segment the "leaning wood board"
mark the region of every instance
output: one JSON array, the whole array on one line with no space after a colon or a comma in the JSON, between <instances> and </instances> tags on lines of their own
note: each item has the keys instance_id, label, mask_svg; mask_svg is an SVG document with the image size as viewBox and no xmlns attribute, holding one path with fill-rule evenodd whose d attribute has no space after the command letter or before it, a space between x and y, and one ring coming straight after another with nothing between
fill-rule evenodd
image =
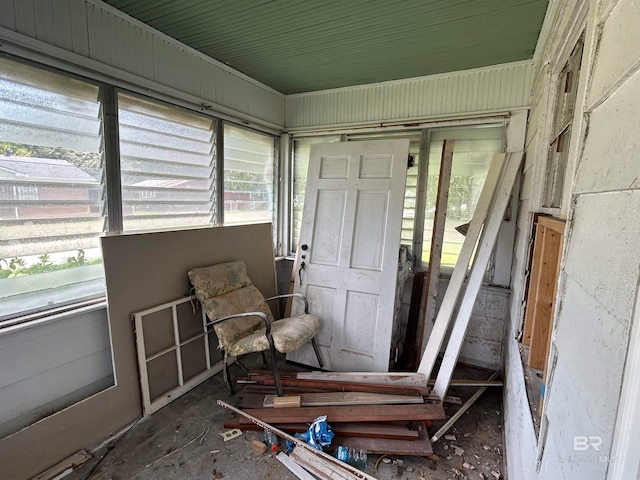
<instances>
[{"instance_id":1,"label":"leaning wood board","mask_svg":"<svg viewBox=\"0 0 640 480\"><path fill-rule=\"evenodd\" d=\"M244 410L246 413L268 423L279 423L283 424L290 423L311 422L321 415L326 415L329 424L340 422L377 422L423 420L442 420L446 418L442 404L424 404L422 405L389 405L382 408L376 405L345 406L309 407L275 409L271 408L253 409ZM245 419L241 419L242 424L249 421Z\"/></svg>"},{"instance_id":2,"label":"leaning wood board","mask_svg":"<svg viewBox=\"0 0 640 480\"><path fill-rule=\"evenodd\" d=\"M383 439L390 439L412 441L419 439L419 433L406 426L370 423L350 423L335 423L331 425L332 431L337 435L344 437L357 437ZM263 429L253 423L240 423L240 417L237 417L224 423L224 429L261 430ZM274 424L273 426L289 433L302 433L307 431L310 426L306 423L294 423L290 424Z\"/></svg>"},{"instance_id":3,"label":"leaning wood board","mask_svg":"<svg viewBox=\"0 0 640 480\"><path fill-rule=\"evenodd\" d=\"M424 403L422 395L413 395L415 396L372 393L366 392L323 392L321 393L307 393L289 397L288 396L278 397L275 395L266 395L264 398L263 407L268 408L276 407L275 403L277 399L299 398L300 407L327 406L360 405L408 404L420 404ZM284 406L276 406L280 409Z\"/></svg>"}]
</instances>

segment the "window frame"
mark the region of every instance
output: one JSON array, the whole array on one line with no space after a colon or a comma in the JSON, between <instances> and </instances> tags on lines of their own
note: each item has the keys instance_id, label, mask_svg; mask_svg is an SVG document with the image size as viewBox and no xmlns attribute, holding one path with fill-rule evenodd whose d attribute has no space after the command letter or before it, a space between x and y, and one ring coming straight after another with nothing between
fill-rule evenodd
<instances>
[{"instance_id":1,"label":"window frame","mask_svg":"<svg viewBox=\"0 0 640 480\"><path fill-rule=\"evenodd\" d=\"M105 76L80 66L63 64L45 56L37 55L23 56L21 51L16 54L0 51L0 57L40 70L50 72L90 84L98 87L102 124L103 176L102 185L106 195L102 200L105 204L103 236L120 235L124 234L122 212L122 187L120 165L120 149L118 113L118 93L137 97L211 118L214 123L216 142L215 149L216 163L212 185L213 207L213 224L209 227L187 227L183 229L198 228L213 228L224 225L223 210L219 205L223 197L224 181L224 155L223 126L225 122L239 128L273 137L274 145L273 155L274 161L273 170L274 174L272 223L274 238L274 247L280 244L279 229L282 196L280 190L281 165L280 154L279 130L251 123L224 113L215 111L203 104L197 104L167 94L141 87L135 84ZM68 301L40 307L5 316L0 319L0 332L7 328L22 324L46 322L48 318L54 319L60 311L70 312L83 308L88 304L104 302L106 298L106 290L102 293L74 298ZM127 230L126 234L135 233ZM167 231L163 229L154 231Z\"/></svg>"},{"instance_id":2,"label":"window frame","mask_svg":"<svg viewBox=\"0 0 640 480\"><path fill-rule=\"evenodd\" d=\"M286 250L288 258L294 258L297 253L291 249L294 244L293 213L293 188L295 163L295 141L303 139L341 136L341 141L357 140L356 136L375 135L384 135L379 138L394 138L400 136L420 135L418 174L418 184L416 188L416 202L412 244L412 250L414 254L414 271L424 271L427 266L422 258L423 243L432 239L423 239L424 233L426 202L426 183L428 172L428 158L431 141L432 132L447 129L464 129L478 127L494 126L503 128L503 151L507 150L508 122L508 115L495 117L487 117L469 120L435 122L425 125L393 128L334 131L330 133L322 132L315 134L308 132L298 134L292 133L289 139L289 156L287 164L289 169L289 196L287 208L288 228L286 235L287 241ZM485 280L485 284L492 285L495 275L495 247ZM441 278L448 278L451 273L441 273Z\"/></svg>"}]
</instances>

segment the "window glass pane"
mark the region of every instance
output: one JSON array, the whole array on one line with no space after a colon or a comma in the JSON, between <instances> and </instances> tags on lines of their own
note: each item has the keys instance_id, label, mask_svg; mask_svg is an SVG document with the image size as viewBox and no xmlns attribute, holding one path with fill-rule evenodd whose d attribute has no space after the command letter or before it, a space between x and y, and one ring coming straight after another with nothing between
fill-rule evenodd
<instances>
[{"instance_id":1,"label":"window glass pane","mask_svg":"<svg viewBox=\"0 0 640 480\"><path fill-rule=\"evenodd\" d=\"M311 145L322 143L334 143L340 141L340 136L327 136L325 137L319 137L295 139L293 143L292 193L291 211L291 226L292 232L291 247L292 253L296 251L300 232L306 188L307 174Z\"/></svg>"},{"instance_id":2,"label":"window glass pane","mask_svg":"<svg viewBox=\"0 0 640 480\"><path fill-rule=\"evenodd\" d=\"M424 268L427 266L430 252L441 159L444 140L451 139L455 141L446 218L441 268L442 274L451 274L464 241L464 236L455 229L471 221L494 154L503 150L504 136L504 127L481 127L458 129L437 130L432 132L429 151L429 161L424 235L422 259Z\"/></svg>"},{"instance_id":3,"label":"window glass pane","mask_svg":"<svg viewBox=\"0 0 640 480\"><path fill-rule=\"evenodd\" d=\"M212 225L213 220L215 156L215 119L135 96L119 93L118 98L118 107L123 208L123 226L125 231L163 230Z\"/></svg>"},{"instance_id":4,"label":"window glass pane","mask_svg":"<svg viewBox=\"0 0 640 480\"><path fill-rule=\"evenodd\" d=\"M72 78L0 58L0 320L102 294L104 290L104 278L99 239L105 228L103 174L101 112L98 87Z\"/></svg>"},{"instance_id":5,"label":"window glass pane","mask_svg":"<svg viewBox=\"0 0 640 480\"><path fill-rule=\"evenodd\" d=\"M224 224L229 225L274 222L275 204L274 192L275 140L272 136L225 124L224 129Z\"/></svg>"}]
</instances>

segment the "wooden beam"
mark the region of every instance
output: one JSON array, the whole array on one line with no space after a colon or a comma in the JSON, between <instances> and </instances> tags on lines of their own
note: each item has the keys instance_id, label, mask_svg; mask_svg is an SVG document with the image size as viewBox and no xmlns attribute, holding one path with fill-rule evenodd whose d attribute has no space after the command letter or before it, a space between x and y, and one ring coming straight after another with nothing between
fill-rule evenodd
<instances>
[{"instance_id":1,"label":"wooden beam","mask_svg":"<svg viewBox=\"0 0 640 480\"><path fill-rule=\"evenodd\" d=\"M328 406L359 405L409 404L420 404L424 403L422 395L413 395L415 396L372 393L366 392L322 392L320 393L309 393L293 396L277 397L277 395L266 395L264 398L263 407L270 408Z\"/></svg>"},{"instance_id":2,"label":"wooden beam","mask_svg":"<svg viewBox=\"0 0 640 480\"><path fill-rule=\"evenodd\" d=\"M432 455L433 451L426 428L422 427L417 433L419 438L413 441L384 439L380 438L373 438L343 437L338 435L333 439L333 443L350 448L362 449L367 450L367 453L397 455L426 456Z\"/></svg>"},{"instance_id":3,"label":"wooden beam","mask_svg":"<svg viewBox=\"0 0 640 480\"><path fill-rule=\"evenodd\" d=\"M531 334L535 316L534 314L535 310L535 297L539 283L541 266L540 260L542 251L543 243L542 241L536 241L539 235L542 236L542 229L536 225L534 226L535 232L534 237L533 252L531 261L531 265L526 307L524 329L522 343L526 345L530 345Z\"/></svg>"},{"instance_id":4,"label":"wooden beam","mask_svg":"<svg viewBox=\"0 0 640 480\"><path fill-rule=\"evenodd\" d=\"M403 395L417 395L415 394L425 395L429 394L429 390L426 386L420 387L401 386L381 384L369 384L354 382L349 382L301 379L282 377L281 382L283 387L309 387L321 390L340 391L351 391L381 393L387 393ZM251 377L252 381L265 385L273 386L275 383L273 377L269 375L265 375L260 377L254 376Z\"/></svg>"},{"instance_id":5,"label":"wooden beam","mask_svg":"<svg viewBox=\"0 0 640 480\"><path fill-rule=\"evenodd\" d=\"M426 387L426 377L420 373L400 372L390 372L386 373L370 372L300 372L296 374L298 379L351 382L361 384L377 384L392 385L410 387Z\"/></svg>"},{"instance_id":6,"label":"wooden beam","mask_svg":"<svg viewBox=\"0 0 640 480\"><path fill-rule=\"evenodd\" d=\"M482 284L484 277L511 194L516 178L519 174L524 154L520 153L508 153L505 168L491 204L491 210L483 229L482 234L462 299L458 308L456 317L433 390L441 399L445 396L461 349L478 292Z\"/></svg>"},{"instance_id":7,"label":"wooden beam","mask_svg":"<svg viewBox=\"0 0 640 480\"><path fill-rule=\"evenodd\" d=\"M423 404L421 405L389 405L382 408L376 405L343 406L309 407L272 409L274 408L247 409L245 413L260 419L265 422L282 424L291 423L311 422L320 415L327 415L330 424L342 422L378 422L424 420L443 420L446 416L441 404Z\"/></svg>"},{"instance_id":8,"label":"wooden beam","mask_svg":"<svg viewBox=\"0 0 640 480\"><path fill-rule=\"evenodd\" d=\"M433 223L427 276L422 296L423 311L421 316L423 320L419 337L421 352L423 345L426 345L431 332L431 328L435 317L437 296L445 229L452 164L454 149L454 140L444 140L441 157L437 196Z\"/></svg>"},{"instance_id":9,"label":"wooden beam","mask_svg":"<svg viewBox=\"0 0 640 480\"><path fill-rule=\"evenodd\" d=\"M456 306L457 300L467 274L467 269L472 256L490 206L493 194L500 179L506 154L496 154L492 161L481 193L468 230L442 302L417 372L424 374L428 378L430 377L448 330L450 321Z\"/></svg>"}]
</instances>

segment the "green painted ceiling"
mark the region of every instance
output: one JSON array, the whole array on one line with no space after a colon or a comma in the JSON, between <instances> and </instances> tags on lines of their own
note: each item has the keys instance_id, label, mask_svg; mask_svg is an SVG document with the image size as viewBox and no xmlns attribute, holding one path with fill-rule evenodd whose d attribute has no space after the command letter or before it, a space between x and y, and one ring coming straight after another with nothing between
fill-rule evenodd
<instances>
[{"instance_id":1,"label":"green painted ceiling","mask_svg":"<svg viewBox=\"0 0 640 480\"><path fill-rule=\"evenodd\" d=\"M105 0L111 5L183 43L240 71L283 93L288 94L405 78L467 69L532 58L547 6L548 0Z\"/></svg>"}]
</instances>

